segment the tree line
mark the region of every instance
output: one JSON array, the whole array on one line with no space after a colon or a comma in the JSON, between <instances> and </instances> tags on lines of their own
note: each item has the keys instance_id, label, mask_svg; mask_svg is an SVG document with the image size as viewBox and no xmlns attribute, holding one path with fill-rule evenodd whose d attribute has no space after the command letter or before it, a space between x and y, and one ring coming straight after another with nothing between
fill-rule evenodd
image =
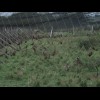
<instances>
[{"instance_id":1,"label":"tree line","mask_svg":"<svg viewBox=\"0 0 100 100\"><path fill-rule=\"evenodd\" d=\"M31 26L35 27L36 25L38 26L44 24L42 23L47 24L50 26L52 26L52 24L59 23L62 25L62 24L66 24L67 27L71 25L69 24L76 26L80 26L85 25L89 22L88 21L84 16L82 12L67 12L69 13L65 12L61 12L47 13L43 14L35 12L23 12L19 13L15 13L12 15L8 17L0 16L0 27L20 27Z\"/></svg>"}]
</instances>

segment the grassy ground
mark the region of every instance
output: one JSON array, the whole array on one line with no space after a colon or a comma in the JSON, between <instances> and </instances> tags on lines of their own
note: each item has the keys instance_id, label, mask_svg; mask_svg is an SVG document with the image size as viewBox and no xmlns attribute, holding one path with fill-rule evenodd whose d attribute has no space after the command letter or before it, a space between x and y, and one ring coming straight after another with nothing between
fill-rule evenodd
<instances>
[{"instance_id":1,"label":"grassy ground","mask_svg":"<svg viewBox=\"0 0 100 100\"><path fill-rule=\"evenodd\" d=\"M99 76L100 68L100 37L99 35L91 36L79 36L81 35L74 36L70 36L64 37L51 38L47 38L31 41L33 40L28 41L27 43L23 43L21 46L21 50L17 52L15 56L9 56L9 59L5 58L5 56L1 57L0 58L0 86L7 87L9 86L14 87L23 87L27 86L31 87L64 87L79 87L83 87L100 86L100 74Z\"/></svg>"}]
</instances>

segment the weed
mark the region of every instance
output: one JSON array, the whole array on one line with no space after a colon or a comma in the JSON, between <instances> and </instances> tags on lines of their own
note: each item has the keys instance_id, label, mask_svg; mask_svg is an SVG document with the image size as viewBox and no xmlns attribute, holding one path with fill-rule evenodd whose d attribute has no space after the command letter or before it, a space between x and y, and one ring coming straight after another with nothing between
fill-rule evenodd
<instances>
[{"instance_id":1,"label":"weed","mask_svg":"<svg viewBox=\"0 0 100 100\"><path fill-rule=\"evenodd\" d=\"M87 87L87 81L85 80L81 80L80 85L82 87Z\"/></svg>"}]
</instances>

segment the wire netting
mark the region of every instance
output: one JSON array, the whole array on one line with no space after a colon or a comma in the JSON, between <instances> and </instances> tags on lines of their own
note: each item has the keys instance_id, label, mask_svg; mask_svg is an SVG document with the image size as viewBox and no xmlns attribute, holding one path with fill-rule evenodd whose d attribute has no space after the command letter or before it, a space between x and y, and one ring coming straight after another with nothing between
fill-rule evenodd
<instances>
[{"instance_id":1,"label":"wire netting","mask_svg":"<svg viewBox=\"0 0 100 100\"><path fill-rule=\"evenodd\" d=\"M8 45L13 49L18 50L18 49L15 45L18 45L23 41L34 38L36 38L35 36L37 33L42 34L37 37L40 38L44 38L44 37L48 38L53 36L54 35L58 36L59 35L65 35L65 33L68 33L73 35L82 34L80 33L84 32L84 34L95 34L95 31L99 31L100 29L99 21L100 17L94 18L96 17L92 16L87 12L50 12L52 13L48 12L12 12L14 13L10 16L0 16L0 49L3 48ZM13 45L11 44L16 44L14 45Z\"/></svg>"}]
</instances>

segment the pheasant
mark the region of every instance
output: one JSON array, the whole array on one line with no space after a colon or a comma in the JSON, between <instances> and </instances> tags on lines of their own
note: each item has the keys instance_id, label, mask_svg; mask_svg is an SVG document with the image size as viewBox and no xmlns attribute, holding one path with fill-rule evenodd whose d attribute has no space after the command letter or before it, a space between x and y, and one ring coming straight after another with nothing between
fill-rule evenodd
<instances>
[{"instance_id":1,"label":"pheasant","mask_svg":"<svg viewBox=\"0 0 100 100\"><path fill-rule=\"evenodd\" d=\"M16 51L13 51L11 54L11 56L15 56L16 55Z\"/></svg>"},{"instance_id":2,"label":"pheasant","mask_svg":"<svg viewBox=\"0 0 100 100\"><path fill-rule=\"evenodd\" d=\"M78 56L76 61L78 65L82 65L82 63L79 57Z\"/></svg>"},{"instance_id":3,"label":"pheasant","mask_svg":"<svg viewBox=\"0 0 100 100\"><path fill-rule=\"evenodd\" d=\"M93 53L92 51L88 53L89 58L90 57L94 54Z\"/></svg>"}]
</instances>

